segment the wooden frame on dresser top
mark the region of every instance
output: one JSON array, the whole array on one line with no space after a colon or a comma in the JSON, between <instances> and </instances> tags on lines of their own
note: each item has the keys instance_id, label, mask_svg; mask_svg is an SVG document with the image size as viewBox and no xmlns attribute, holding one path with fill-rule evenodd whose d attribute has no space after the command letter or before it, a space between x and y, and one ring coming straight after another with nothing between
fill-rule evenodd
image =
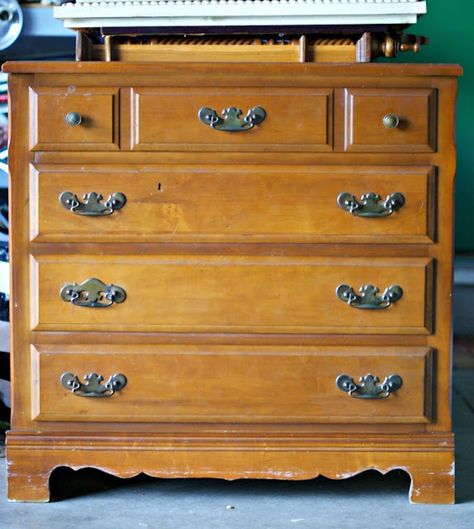
<instances>
[{"instance_id":1,"label":"wooden frame on dresser top","mask_svg":"<svg viewBox=\"0 0 474 529\"><path fill-rule=\"evenodd\" d=\"M372 468L384 473L399 467L411 475L410 501L421 503L454 502L454 451L450 412L452 231L455 160L454 129L457 67L440 65L194 64L90 63L8 63L11 109L10 168L11 172L13 419L7 442L9 499L20 501L49 501L49 476L56 466L95 467L124 478L143 472L158 477L191 477L308 479L321 474L338 480ZM217 112L233 104L244 112L231 125L249 129L235 133L213 129L225 116L206 124L204 104ZM369 282L381 290L373 297L356 291ZM82 378L92 371L109 379L108 384ZM357 379L371 373L381 379L377 386ZM100 218L77 214L77 208L92 208ZM380 218L358 216L366 206ZM107 198L119 192L126 196L126 203ZM378 192L375 204L361 195ZM357 310L363 303L382 310ZM343 193L353 194L353 203L339 197ZM393 193L404 194L404 202L396 202ZM354 378L346 387L341 374ZM91 293L102 288L96 300Z\"/></svg>"}]
</instances>

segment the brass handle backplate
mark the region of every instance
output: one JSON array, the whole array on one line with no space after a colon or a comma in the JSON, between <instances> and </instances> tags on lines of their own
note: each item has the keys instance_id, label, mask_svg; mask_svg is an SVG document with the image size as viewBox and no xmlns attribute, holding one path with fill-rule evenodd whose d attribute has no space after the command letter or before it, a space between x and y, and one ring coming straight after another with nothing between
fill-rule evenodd
<instances>
[{"instance_id":1,"label":"brass handle backplate","mask_svg":"<svg viewBox=\"0 0 474 529\"><path fill-rule=\"evenodd\" d=\"M386 309L399 300L403 296L403 291L401 287L397 285L393 285L386 288L382 294L379 294L379 289L372 285L367 285L363 286L359 289L360 294L356 294L353 288L348 285L342 284L337 287L336 292L337 297L352 307L360 309L368 309L375 310Z\"/></svg>"},{"instance_id":2,"label":"brass handle backplate","mask_svg":"<svg viewBox=\"0 0 474 529\"><path fill-rule=\"evenodd\" d=\"M266 119L266 111L261 107L257 106L250 109L244 117L242 117L242 110L235 107L230 107L222 111L222 117L218 116L217 112L213 109L208 107L202 107L198 113L198 117L203 124L207 125L216 130L230 132L238 132L252 129L256 125L260 124Z\"/></svg>"},{"instance_id":3,"label":"brass handle backplate","mask_svg":"<svg viewBox=\"0 0 474 529\"><path fill-rule=\"evenodd\" d=\"M397 114L389 113L390 114L386 114L383 118L383 124L385 128L389 129L393 129L397 128L400 124L400 118Z\"/></svg>"},{"instance_id":4,"label":"brass handle backplate","mask_svg":"<svg viewBox=\"0 0 474 529\"><path fill-rule=\"evenodd\" d=\"M66 372L61 375L60 380L63 387L72 391L75 395L85 397L110 397L116 392L122 390L127 384L127 378L122 373L111 375L105 384L102 383L104 379L102 376L95 373L91 373L84 376L84 382L80 382L79 378L71 372Z\"/></svg>"},{"instance_id":5,"label":"brass handle backplate","mask_svg":"<svg viewBox=\"0 0 474 529\"><path fill-rule=\"evenodd\" d=\"M387 196L385 200L381 201L380 195L370 192L363 195L359 202L352 193L342 192L337 198L337 202L340 207L345 210L356 216L369 218L380 217L385 217L390 215L404 206L405 202L405 198L403 194L398 192L393 193Z\"/></svg>"},{"instance_id":6,"label":"brass handle backplate","mask_svg":"<svg viewBox=\"0 0 474 529\"><path fill-rule=\"evenodd\" d=\"M126 293L124 289L118 286L104 283L100 280L95 278L90 278L80 284L73 283L65 285L60 291L60 295L63 301L70 302L75 305L81 307L102 308L111 306L114 303L121 303L125 301L126 297Z\"/></svg>"},{"instance_id":7,"label":"brass handle backplate","mask_svg":"<svg viewBox=\"0 0 474 529\"><path fill-rule=\"evenodd\" d=\"M345 392L350 396L355 398L370 399L385 399L392 393L401 388L403 381L399 375L388 375L383 382L379 385L379 378L370 374L360 377L360 384L356 384L353 379L353 378L345 374L340 374L336 380L336 384L339 389Z\"/></svg>"},{"instance_id":8,"label":"brass handle backplate","mask_svg":"<svg viewBox=\"0 0 474 529\"><path fill-rule=\"evenodd\" d=\"M84 202L81 202L76 195L69 191L65 191L60 195L59 200L64 208L76 214L84 216L106 216L110 215L115 211L120 209L126 204L126 196L122 193L118 192L112 193L104 203L100 203L104 196L100 194L93 192L85 194L83 197Z\"/></svg>"},{"instance_id":9,"label":"brass handle backplate","mask_svg":"<svg viewBox=\"0 0 474 529\"><path fill-rule=\"evenodd\" d=\"M65 121L68 126L73 127L77 126L81 124L83 119L81 114L77 112L68 112L65 117Z\"/></svg>"}]
</instances>

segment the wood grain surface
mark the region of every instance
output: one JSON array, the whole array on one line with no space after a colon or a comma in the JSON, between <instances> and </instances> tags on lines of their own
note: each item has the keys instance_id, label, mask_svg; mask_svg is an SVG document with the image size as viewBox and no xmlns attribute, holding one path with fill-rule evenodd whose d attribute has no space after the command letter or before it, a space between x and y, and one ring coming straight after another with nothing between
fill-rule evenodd
<instances>
[{"instance_id":1,"label":"wood grain surface","mask_svg":"<svg viewBox=\"0 0 474 529\"><path fill-rule=\"evenodd\" d=\"M31 262L32 289L31 312L32 329L46 331L72 330L192 332L299 333L427 334L431 328L431 320L425 316L431 313L432 279L432 262L426 259L377 259L353 258L349 264L344 258L286 258L280 257L190 256L136 257L50 255L39 256ZM98 278L106 284L116 285L126 290L127 300L100 310L75 305L60 298L60 291L66 285L74 283L80 284L90 278ZM373 285L382 293L393 284L403 288L403 298L384 309L374 310L358 309L337 297L336 288L346 283L357 292L365 285Z\"/></svg>"},{"instance_id":2,"label":"wood grain surface","mask_svg":"<svg viewBox=\"0 0 474 529\"><path fill-rule=\"evenodd\" d=\"M49 87L43 87L30 90L30 145L32 150L116 150L118 146L118 126L119 122L118 109L119 100L117 90L97 87L77 89L72 86L67 88ZM82 119L81 123L76 126L68 125L65 118L71 112L79 113Z\"/></svg>"},{"instance_id":3,"label":"wood grain surface","mask_svg":"<svg viewBox=\"0 0 474 529\"><path fill-rule=\"evenodd\" d=\"M148 422L301 423L313 422L330 423L383 423L428 422L430 418L432 350L403 348L385 350L381 348L248 347L214 346L121 346L84 346L53 345L32 347L34 377L38 382L31 417L39 421L121 422L126 423ZM82 382L84 376L92 372L102 375L105 381L114 373L122 373L128 378L126 387L109 398L82 398L65 389L59 382L63 372L73 372ZM379 378L381 384L390 374L398 374L403 380L403 386L387 398L370 400L351 397L336 386L336 378L343 373L352 376L355 382L369 373Z\"/></svg>"},{"instance_id":4,"label":"wood grain surface","mask_svg":"<svg viewBox=\"0 0 474 529\"><path fill-rule=\"evenodd\" d=\"M43 169L32 168L30 179L31 191L31 238L39 242L63 242L65 238L71 242L221 242L304 242L411 243L432 243L436 232L435 207L436 177L434 168L411 166L301 166L292 168L268 165L258 167L242 165L237 168L222 165L211 168L191 166L148 166L144 168L122 168L113 170L109 167L98 166L85 171L73 164L60 170L55 166ZM341 193L351 193L361 202L361 197L370 192L378 194L382 202L391 194L401 192L405 198L404 206L390 216L377 218L360 217L340 208L336 200ZM127 199L126 205L111 215L103 217L84 217L64 208L58 198L66 191L73 192L82 203L84 194L94 192L103 195L102 205L114 191L123 193Z\"/></svg>"},{"instance_id":5,"label":"wood grain surface","mask_svg":"<svg viewBox=\"0 0 474 529\"><path fill-rule=\"evenodd\" d=\"M411 501L423 503L451 503L454 499L454 454L450 412L451 325L455 104L458 67L446 65L335 64L59 63L8 63L11 109L10 174L12 293L13 418L7 446L10 500L48 501L48 478L55 466L94 467L124 477L144 472L160 477L189 477L310 479L319 473L338 480L370 468L384 473L396 467L406 470L412 478ZM233 104L245 112L253 105L267 105L268 119L249 132L227 133L206 127L197 117L198 105L214 106L217 112ZM99 309L78 307L59 298L62 286L95 277L126 289L126 302ZM343 372L351 376L399 374L405 380L401 389L380 402L355 400L337 388L334 378ZM406 204L387 218L361 219L340 208L335 200L339 193L404 193ZM68 393L58 379L67 370L81 377L95 370L105 377L122 370L130 380L124 390L106 399L89 399ZM85 218L65 209L58 201L63 190L76 194L124 192L127 204L109 217ZM341 282L357 289L370 283L382 290L396 283L404 289L401 300L381 311L358 310L339 300L334 292ZM63 123L66 112L81 112L88 126L69 128ZM400 115L402 127L388 130L382 121L386 112Z\"/></svg>"}]
</instances>

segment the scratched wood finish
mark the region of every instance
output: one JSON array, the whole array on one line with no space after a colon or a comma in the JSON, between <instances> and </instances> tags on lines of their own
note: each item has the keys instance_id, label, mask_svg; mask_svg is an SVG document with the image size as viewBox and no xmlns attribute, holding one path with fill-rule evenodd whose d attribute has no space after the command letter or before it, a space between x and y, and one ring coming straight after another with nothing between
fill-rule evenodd
<instances>
[{"instance_id":1,"label":"scratched wood finish","mask_svg":"<svg viewBox=\"0 0 474 529\"><path fill-rule=\"evenodd\" d=\"M48 255L32 259L32 328L38 330L160 331L164 332L307 333L427 334L431 327L432 262L426 259L352 259L349 264L344 258L305 258L210 256L172 256L152 257ZM59 292L66 284L80 284L89 278L97 278L105 283L120 286L128 293L125 301L100 310L77 306L61 299ZM362 286L372 284L383 293L388 286L397 285L403 289L403 297L385 310L363 310L355 308L336 296L337 286L347 284L357 293Z\"/></svg>"},{"instance_id":2,"label":"scratched wood finish","mask_svg":"<svg viewBox=\"0 0 474 529\"><path fill-rule=\"evenodd\" d=\"M454 499L454 454L450 410L453 185L455 168L454 115L458 67L442 65L361 65L164 63L156 64L90 63L8 63L11 105L10 174L11 211L13 408L12 429L7 438L9 499L20 501L48 501L50 472L57 466L94 467L125 477L142 472L161 477L189 477L309 479L319 474L340 480L372 467L384 473L398 467L411 475L410 501L421 503L452 503ZM259 402L260 413L280 413L278 423L253 422L242 412L241 422L162 422L141 420L131 423L126 434L120 420L87 422L69 406L95 406L63 390L51 365L63 358L72 361L80 376L91 370L89 359L100 360L98 367L127 367L134 377L140 366L129 358L167 358L167 374L173 362L184 356L199 364L213 346L219 351L217 366L226 387L246 387L247 402ZM134 91L149 93L151 102L173 87L180 93L203 94L210 88L223 94L332 94L326 117L327 137L321 144L322 120L288 118L297 127L303 123L306 131L293 128L291 144L274 131L262 142L225 135L220 145L189 135L181 147L149 134L149 150L131 151L140 122L132 105ZM393 366L409 370L408 380L417 381L414 400L401 407L402 392L380 403L406 422L394 422L395 414L351 412L348 421L291 422L288 402L300 402L303 416L315 413L301 395L312 392L307 379L319 359L329 375L333 363L348 361L356 378L357 366L370 369L369 358L382 368L393 358ZM81 176L98 189L76 188L80 192L114 192L105 183L127 182L130 197L147 207L148 228L134 225L135 237L120 231L127 208L94 232L79 229L81 219L61 220L56 195L49 206L37 194L59 192L60 180L77 186ZM128 286L151 285L139 293L148 301L164 294L169 312L186 316L188 330L172 331L163 308L164 328L145 328L158 319L152 308L140 307L142 322L134 313L140 306L134 295L122 305L100 310L75 308L59 299L58 281L78 281L98 275L105 281L116 282L116 277L101 277L118 270ZM363 228L338 206L319 228L317 197L304 187L313 179L323 196L340 183L354 184L347 192L407 192L406 217L399 210L388 220L393 229ZM79 138L62 136L55 121L43 112L43 142L39 148L35 137L38 94L68 94L74 86L78 104L86 94L106 94L114 99L112 112L89 100L88 104L108 132ZM409 295L379 315L367 310L365 316L335 299L334 289L328 285L343 268L352 280L409 279ZM159 175L165 194L186 175L190 193L182 194L175 188L172 202L183 208L195 234L176 230L176 240L161 238L167 227L160 226L150 211L155 197L145 198L148 182ZM290 394L258 401L259 393L279 381L278 362L269 355L256 355L265 346L282 353L277 356L301 373L302 387L292 381ZM398 130L395 143L380 125L380 113L407 111L415 127ZM283 234L284 216L268 220L272 201L279 209L306 204L308 213L286 223L289 231ZM347 312L337 324L333 307L311 311L316 287ZM347 93L363 94L376 94L356 102L353 117L355 143L349 145ZM219 217L240 207L253 222L253 231L235 216L230 229ZM181 411L196 414L191 382ZM37 420L48 410L72 415L69 420ZM156 286L156 271L165 269L175 284ZM296 329L301 307L313 330ZM255 192L252 200L241 190L232 190L232 179ZM117 327L117 309L129 311L123 329ZM222 324L244 321L245 329L224 330ZM218 326L202 331L195 322L209 324L211 314ZM146 134L153 128L152 116L142 116ZM267 366L264 378L249 387L263 365ZM358 406L355 400L339 392L344 405ZM195 312L178 300L193 300L196 291ZM176 142L184 125L176 121L173 126ZM357 104L371 100L365 116ZM197 389L216 399L213 387ZM385 109L386 100L397 101L398 108ZM77 111L61 103L58 120L64 111ZM50 328L32 328L46 319ZM361 189L377 181L380 189ZM213 226L196 216L214 218ZM399 316L408 305L409 320ZM203 134L219 133L202 125ZM289 321L293 332L280 332ZM184 264L163 266L178 258ZM416 303L401 304L415 294ZM408 187L388 190L390 183ZM171 415L160 402L159 413ZM384 318L389 327L372 323ZM331 329L320 326L333 318ZM202 367L202 378L213 374ZM246 366L253 378L243 377ZM361 273L361 262L371 278ZM228 401L229 409L242 403ZM309 365L307 374L298 360ZM202 268L205 281L197 280ZM248 299L233 295L247 292ZM345 413L343 405L334 412Z\"/></svg>"},{"instance_id":3,"label":"scratched wood finish","mask_svg":"<svg viewBox=\"0 0 474 529\"><path fill-rule=\"evenodd\" d=\"M299 480L315 478L320 475L333 479L346 479L360 473L361 469L374 469L383 474L395 469L405 470L411 478L409 497L411 503L432 504L454 504L454 478L453 453L454 445L452 436L421 435L417 436L392 435L381 441L380 435L338 435L319 437L309 436L305 438L282 436L275 440L256 435L253 439L216 437L193 438L178 436L167 437L139 435L90 436L73 434L58 429L56 435L13 433L9 436L7 446L10 458L8 486L8 498L15 501L46 502L50 500L48 483L53 468L66 465L76 470L89 466L102 469L123 479L141 473L160 478L218 478L230 480L242 478Z\"/></svg>"},{"instance_id":4,"label":"scratched wood finish","mask_svg":"<svg viewBox=\"0 0 474 529\"><path fill-rule=\"evenodd\" d=\"M435 235L435 203L436 181L434 168L425 167L366 167L337 166L288 168L279 166L242 166L235 168L223 165L212 169L185 166L177 167L148 167L138 170L129 169L91 168L86 171L72 165L59 171L56 167L38 170L32 167L30 179L31 191L31 239L40 242L62 242L66 238L69 242L134 241L201 242L322 242L326 241L431 243ZM362 196L371 191L379 194L382 201L395 192L402 192L406 202L399 211L382 218L362 218L342 209L337 205L337 197L344 192L352 193L360 202ZM126 205L111 215L103 217L85 217L66 210L58 199L64 191L73 192L80 201L85 194L95 192L103 195L103 204L113 192L122 192L127 198ZM263 195L268 201L261 201Z\"/></svg>"},{"instance_id":5,"label":"scratched wood finish","mask_svg":"<svg viewBox=\"0 0 474 529\"><path fill-rule=\"evenodd\" d=\"M39 421L119 422L124 423L151 422L288 423L351 423L365 421L369 423L427 423L430 419L432 350L401 347L397 349L340 347L312 348L241 347L237 350L230 346L140 346L108 346L99 348L92 346L33 346L33 378L38 381L33 401L32 418ZM114 373L122 373L128 378L126 387L108 399L82 398L65 389L59 382L63 372L72 372L81 380L90 372L101 374L106 381ZM380 378L380 384L388 376L395 373L403 378L403 386L387 398L372 400L353 398L336 387L336 377L348 373L357 383L360 377L370 373Z\"/></svg>"}]
</instances>

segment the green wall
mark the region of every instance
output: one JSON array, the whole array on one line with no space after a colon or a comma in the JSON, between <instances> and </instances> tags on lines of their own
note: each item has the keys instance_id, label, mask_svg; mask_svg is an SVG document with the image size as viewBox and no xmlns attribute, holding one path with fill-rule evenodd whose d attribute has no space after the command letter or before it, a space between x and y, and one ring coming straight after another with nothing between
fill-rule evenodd
<instances>
[{"instance_id":1,"label":"green wall","mask_svg":"<svg viewBox=\"0 0 474 529\"><path fill-rule=\"evenodd\" d=\"M418 23L407 30L408 33L423 35L429 38L429 45L423 46L419 54L407 53L398 55L396 62L412 62L455 63L460 64L464 69L464 75L460 80L458 97L457 140L458 151L456 189L456 251L461 252L474 252L474 0L427 0L428 13L419 19ZM440 220L442 223L442 211L440 211Z\"/></svg>"}]
</instances>

